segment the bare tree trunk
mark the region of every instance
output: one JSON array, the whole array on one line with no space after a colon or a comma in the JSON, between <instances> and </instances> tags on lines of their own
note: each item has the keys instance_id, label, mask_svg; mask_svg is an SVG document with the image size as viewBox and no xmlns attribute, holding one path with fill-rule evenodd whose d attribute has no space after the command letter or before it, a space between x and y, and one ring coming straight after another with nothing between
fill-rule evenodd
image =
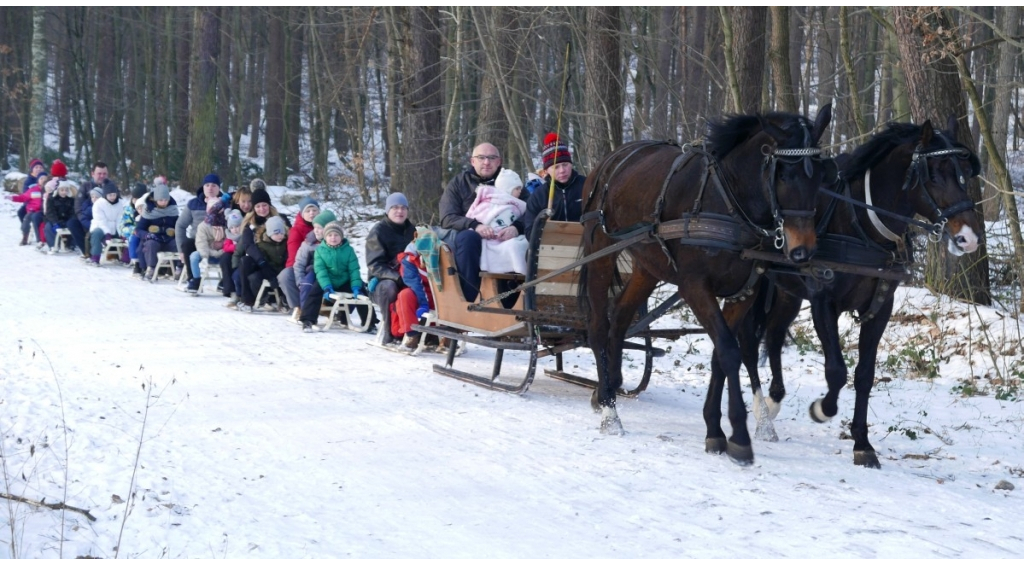
<instances>
[{"instance_id":1,"label":"bare tree trunk","mask_svg":"<svg viewBox=\"0 0 1024 564\"><path fill-rule=\"evenodd\" d=\"M301 131L301 118L300 113L302 102L302 66L304 46L302 32L295 23L302 20L301 8L294 7L286 11L288 20L285 27L287 39L286 43L285 88L285 114L286 165L289 174L300 172L301 168L299 152L299 146Z\"/></svg>"},{"instance_id":2,"label":"bare tree trunk","mask_svg":"<svg viewBox=\"0 0 1024 564\"><path fill-rule=\"evenodd\" d=\"M1012 92L1015 88L1015 68L1019 63L1020 51L1014 43L1003 41L999 47L999 60L997 74L995 78L995 100L992 123L992 135L1000 157L1005 163ZM1022 9L1017 5L1009 5L1003 8L1003 34L1008 37L1015 37L1018 33ZM993 221L999 217L1000 205L986 206L986 220ZM986 186L983 191L987 201L998 202L1003 198L995 198L995 190Z\"/></svg>"},{"instance_id":3,"label":"bare tree trunk","mask_svg":"<svg viewBox=\"0 0 1024 564\"><path fill-rule=\"evenodd\" d=\"M176 49L176 84L174 104L174 114L175 118L172 129L174 154L172 161L173 172L179 175L184 174L184 163L188 140L189 122L190 62L192 55L191 37L193 24L192 17L185 17L186 12L191 16L191 12L187 8L179 7L173 10L177 11L177 19L180 23L180 28L175 35Z\"/></svg>"},{"instance_id":4,"label":"bare tree trunk","mask_svg":"<svg viewBox=\"0 0 1024 564\"><path fill-rule=\"evenodd\" d=\"M736 56L736 70L740 96L739 113L751 114L762 111L762 89L765 73L766 31L767 27L767 8L741 6L733 8L733 52Z\"/></svg>"},{"instance_id":5,"label":"bare tree trunk","mask_svg":"<svg viewBox=\"0 0 1024 564\"><path fill-rule=\"evenodd\" d=\"M251 75L248 80L249 110L249 145L247 157L256 158L259 153L263 97L265 93L269 97L268 81L266 75L266 62L269 57L267 43L262 34L265 29L264 23L268 21L266 14L262 9L257 8L253 10L252 31L252 47L250 55L253 61Z\"/></svg>"},{"instance_id":6,"label":"bare tree trunk","mask_svg":"<svg viewBox=\"0 0 1024 564\"><path fill-rule=\"evenodd\" d=\"M432 217L438 208L442 187L440 154L443 133L442 116L443 99L439 69L441 35L438 7L415 7L410 9L410 38L409 65L412 72L406 94L406 115L403 144L402 178L413 180L403 186L403 190L413 205L411 211L415 222Z\"/></svg>"},{"instance_id":7,"label":"bare tree trunk","mask_svg":"<svg viewBox=\"0 0 1024 564\"><path fill-rule=\"evenodd\" d=\"M772 69L773 84L776 96L778 110L794 113L798 111L797 100L793 86L792 63L790 45L790 8L782 6L771 6L771 45L769 53Z\"/></svg>"},{"instance_id":8,"label":"bare tree trunk","mask_svg":"<svg viewBox=\"0 0 1024 564\"><path fill-rule=\"evenodd\" d=\"M114 93L115 81L120 79L116 67L117 59L115 49L117 31L110 13L113 8L102 8L98 22L101 28L105 28L109 32L105 40L99 42L98 61L98 72L96 86L94 93L95 99L96 139L94 154L96 160L115 162L115 130L114 115L116 108L116 103Z\"/></svg>"},{"instance_id":9,"label":"bare tree trunk","mask_svg":"<svg viewBox=\"0 0 1024 564\"><path fill-rule=\"evenodd\" d=\"M32 64L32 106L30 123L29 150L28 158L39 158L43 156L44 142L44 129L46 112L47 60L47 43L45 35L46 7L37 6L33 9Z\"/></svg>"},{"instance_id":10,"label":"bare tree trunk","mask_svg":"<svg viewBox=\"0 0 1024 564\"><path fill-rule=\"evenodd\" d=\"M232 44L234 39L232 27L229 23L220 27L222 32L220 44L220 52L217 59L218 65L216 122L214 132L214 161L212 169L219 171L223 181L234 176L229 173L229 147L230 143L229 124L229 115L231 111L231 105L234 94L232 90L232 75L238 72L237 68L233 68L233 53ZM237 13L238 8L229 8L232 13Z\"/></svg>"},{"instance_id":11,"label":"bare tree trunk","mask_svg":"<svg viewBox=\"0 0 1024 564\"><path fill-rule=\"evenodd\" d=\"M673 35L672 31L676 13L679 9L673 6L662 6L657 12L657 34L656 53L657 59L654 68L654 98L652 102L651 119L654 139L676 139L675 125L669 118L670 92L673 86L671 65L674 46Z\"/></svg>"},{"instance_id":12,"label":"bare tree trunk","mask_svg":"<svg viewBox=\"0 0 1024 564\"><path fill-rule=\"evenodd\" d=\"M822 18L822 27L819 35L818 58L817 64L818 72L818 84L817 103L819 108L836 100L836 78L837 74L836 53L838 46L838 26L836 22L838 18L838 6L829 6L818 10ZM833 126L829 128L828 138L822 141L823 146L834 144L840 139L834 119Z\"/></svg>"},{"instance_id":13,"label":"bare tree trunk","mask_svg":"<svg viewBox=\"0 0 1024 564\"><path fill-rule=\"evenodd\" d=\"M186 191L201 186L203 177L213 169L215 158L215 134L217 107L218 65L220 53L220 7L213 8L196 8L194 15L194 36L198 44L196 56L193 60L193 94L184 173L182 179L182 184Z\"/></svg>"},{"instance_id":14,"label":"bare tree trunk","mask_svg":"<svg viewBox=\"0 0 1024 564\"><path fill-rule=\"evenodd\" d=\"M953 28L943 11L930 8L893 7L892 11L900 52L900 61L906 76L909 102L914 121L920 124L929 119L935 124L945 124L947 115L957 116L959 141L970 147L975 147L967 120L967 107L956 63L949 55L944 55L925 66L921 53L943 53L932 30L942 28L948 30ZM991 303L988 262L984 233L982 233L980 250L977 255L968 255L959 260L949 255L944 246L929 245L926 267L926 284L945 294L976 303L987 305ZM981 206L981 194L978 179L974 178L968 184L968 195Z\"/></svg>"},{"instance_id":15,"label":"bare tree trunk","mask_svg":"<svg viewBox=\"0 0 1024 564\"><path fill-rule=\"evenodd\" d=\"M616 7L587 7L587 27L589 31L585 54L586 72L585 78L586 86L584 97L586 113L584 120L582 170L589 169L608 153L622 143L622 95L624 90L621 79L621 53L620 40L622 23L620 9Z\"/></svg>"},{"instance_id":16,"label":"bare tree trunk","mask_svg":"<svg viewBox=\"0 0 1024 564\"><path fill-rule=\"evenodd\" d=\"M271 8L268 19L268 44L266 52L266 111L265 152L265 180L269 183L279 183L283 180L285 117L284 113L285 101L285 36L283 14L287 9Z\"/></svg>"},{"instance_id":17,"label":"bare tree trunk","mask_svg":"<svg viewBox=\"0 0 1024 564\"><path fill-rule=\"evenodd\" d=\"M851 51L850 26L848 10L848 6L840 6L839 11L840 41L840 51L849 94L848 105L850 114L856 127L856 134L861 137L865 136L868 130L860 106L856 71L854 67Z\"/></svg>"}]
</instances>

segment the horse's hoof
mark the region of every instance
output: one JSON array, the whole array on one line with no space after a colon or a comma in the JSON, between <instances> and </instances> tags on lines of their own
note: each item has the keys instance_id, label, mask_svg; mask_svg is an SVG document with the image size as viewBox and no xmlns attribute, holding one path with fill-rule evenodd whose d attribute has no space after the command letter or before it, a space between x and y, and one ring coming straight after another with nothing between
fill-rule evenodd
<instances>
[{"instance_id":1,"label":"horse's hoof","mask_svg":"<svg viewBox=\"0 0 1024 564\"><path fill-rule=\"evenodd\" d=\"M822 407L823 400L819 398L812 403L809 408L809 413L812 420L818 423L824 423L829 421L832 417L825 414Z\"/></svg>"},{"instance_id":2,"label":"horse's hoof","mask_svg":"<svg viewBox=\"0 0 1024 564\"><path fill-rule=\"evenodd\" d=\"M706 438L705 451L711 454L721 454L726 451L726 439L723 437L717 437L713 438Z\"/></svg>"},{"instance_id":3,"label":"horse's hoof","mask_svg":"<svg viewBox=\"0 0 1024 564\"><path fill-rule=\"evenodd\" d=\"M867 468L880 469L881 466L874 450L866 450L858 451L854 450L854 464L857 466L863 466Z\"/></svg>"},{"instance_id":4,"label":"horse's hoof","mask_svg":"<svg viewBox=\"0 0 1024 564\"><path fill-rule=\"evenodd\" d=\"M738 465L743 466L749 466L753 464L754 460L754 454L751 446L742 446L730 441L727 444L727 454L732 461Z\"/></svg>"},{"instance_id":5,"label":"horse's hoof","mask_svg":"<svg viewBox=\"0 0 1024 564\"><path fill-rule=\"evenodd\" d=\"M757 421L757 425L755 431L755 439L766 442L778 442L779 439L771 419L766 417L765 419Z\"/></svg>"},{"instance_id":6,"label":"horse's hoof","mask_svg":"<svg viewBox=\"0 0 1024 564\"><path fill-rule=\"evenodd\" d=\"M621 436L625 434L625 432L620 420L614 407L604 407L601 409L603 415L600 427L600 432L606 435Z\"/></svg>"}]
</instances>

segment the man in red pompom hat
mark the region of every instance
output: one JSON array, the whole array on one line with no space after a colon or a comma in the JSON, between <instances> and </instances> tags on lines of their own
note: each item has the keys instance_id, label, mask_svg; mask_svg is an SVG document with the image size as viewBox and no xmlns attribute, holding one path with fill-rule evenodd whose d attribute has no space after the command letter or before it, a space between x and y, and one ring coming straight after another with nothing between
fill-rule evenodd
<instances>
[{"instance_id":1,"label":"man in red pompom hat","mask_svg":"<svg viewBox=\"0 0 1024 564\"><path fill-rule=\"evenodd\" d=\"M474 148L471 158L471 166L453 178L446 187L440 201L441 227L458 231L455 240L454 258L460 275L460 284L465 298L470 302L475 301L479 293L480 281L480 262L483 238L501 241L509 240L525 232L525 224L517 219L513 224L498 231L465 215L476 198L476 190L479 185L493 185L501 169L502 161L499 150L491 143L482 143Z\"/></svg>"},{"instance_id":2,"label":"man in red pompom hat","mask_svg":"<svg viewBox=\"0 0 1024 564\"><path fill-rule=\"evenodd\" d=\"M542 186L534 191L529 197L524 220L527 229L526 236L530 237L530 231L536 218L548 205L551 178L554 178L555 192L552 207L553 213L549 220L560 221L579 221L581 215L583 187L586 177L580 174L573 168L572 156L566 140L553 132L545 136L542 151L542 164L548 175Z\"/></svg>"}]
</instances>

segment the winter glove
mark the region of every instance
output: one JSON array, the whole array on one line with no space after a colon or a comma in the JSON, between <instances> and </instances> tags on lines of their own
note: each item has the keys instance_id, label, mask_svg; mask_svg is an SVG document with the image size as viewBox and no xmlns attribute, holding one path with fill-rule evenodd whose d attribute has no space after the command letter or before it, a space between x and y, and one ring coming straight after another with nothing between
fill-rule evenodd
<instances>
[{"instance_id":1,"label":"winter glove","mask_svg":"<svg viewBox=\"0 0 1024 564\"><path fill-rule=\"evenodd\" d=\"M354 298L358 298L360 296L361 292L361 287L357 286L352 288L352 292L351 292Z\"/></svg>"},{"instance_id":2,"label":"winter glove","mask_svg":"<svg viewBox=\"0 0 1024 564\"><path fill-rule=\"evenodd\" d=\"M379 282L379 280L377 277L373 277L369 282L367 288L369 293L373 293L374 292L376 287Z\"/></svg>"},{"instance_id":3,"label":"winter glove","mask_svg":"<svg viewBox=\"0 0 1024 564\"><path fill-rule=\"evenodd\" d=\"M231 201L232 197L232 195L228 193L223 193L220 198L224 203L226 207L227 203Z\"/></svg>"},{"instance_id":4,"label":"winter glove","mask_svg":"<svg viewBox=\"0 0 1024 564\"><path fill-rule=\"evenodd\" d=\"M420 306L416 311L416 316L418 319L423 317L429 313L429 308L425 306Z\"/></svg>"},{"instance_id":5,"label":"winter glove","mask_svg":"<svg viewBox=\"0 0 1024 564\"><path fill-rule=\"evenodd\" d=\"M335 292L334 288L330 283L323 288L324 296L328 297Z\"/></svg>"}]
</instances>

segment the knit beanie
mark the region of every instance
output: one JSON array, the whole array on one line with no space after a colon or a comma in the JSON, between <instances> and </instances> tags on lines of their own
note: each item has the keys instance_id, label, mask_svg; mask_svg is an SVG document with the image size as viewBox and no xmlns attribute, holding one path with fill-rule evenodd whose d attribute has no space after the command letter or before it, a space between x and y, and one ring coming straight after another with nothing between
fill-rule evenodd
<instances>
[{"instance_id":1,"label":"knit beanie","mask_svg":"<svg viewBox=\"0 0 1024 564\"><path fill-rule=\"evenodd\" d=\"M223 205L217 205L209 209L207 213L204 222L215 227L223 227L227 224L223 210Z\"/></svg>"},{"instance_id":2,"label":"knit beanie","mask_svg":"<svg viewBox=\"0 0 1024 564\"><path fill-rule=\"evenodd\" d=\"M397 206L404 206L408 208L408 202L407 198L401 192L396 192L389 195L386 200L385 213L387 213L392 207Z\"/></svg>"},{"instance_id":3,"label":"knit beanie","mask_svg":"<svg viewBox=\"0 0 1024 564\"><path fill-rule=\"evenodd\" d=\"M221 180L218 175L214 173L210 173L205 176L203 180L203 185L210 183L215 184L219 186L221 185Z\"/></svg>"},{"instance_id":4,"label":"knit beanie","mask_svg":"<svg viewBox=\"0 0 1024 564\"><path fill-rule=\"evenodd\" d=\"M148 190L147 186L143 183L136 183L131 192L131 197L135 199L140 198L145 195Z\"/></svg>"},{"instance_id":5,"label":"knit beanie","mask_svg":"<svg viewBox=\"0 0 1024 564\"><path fill-rule=\"evenodd\" d=\"M229 229L232 228L237 227L242 224L243 218L242 213L236 209L232 209L227 212L226 217L226 225Z\"/></svg>"},{"instance_id":6,"label":"knit beanie","mask_svg":"<svg viewBox=\"0 0 1024 564\"><path fill-rule=\"evenodd\" d=\"M557 133L552 132L545 135L542 156L543 168L547 169L552 165L564 162L572 164L572 158L567 144L564 139L560 138Z\"/></svg>"},{"instance_id":7,"label":"knit beanie","mask_svg":"<svg viewBox=\"0 0 1024 564\"><path fill-rule=\"evenodd\" d=\"M255 193L258 190L266 190L267 186L264 180L256 178L256 179L251 180L250 185L250 190Z\"/></svg>"},{"instance_id":8,"label":"knit beanie","mask_svg":"<svg viewBox=\"0 0 1024 564\"><path fill-rule=\"evenodd\" d=\"M104 194L104 190L99 187L95 187L90 190L90 196L94 195L98 198L103 198Z\"/></svg>"},{"instance_id":9,"label":"knit beanie","mask_svg":"<svg viewBox=\"0 0 1024 564\"><path fill-rule=\"evenodd\" d=\"M170 200L170 191L167 184L156 184L152 191L152 198L157 201L162 200Z\"/></svg>"},{"instance_id":10,"label":"knit beanie","mask_svg":"<svg viewBox=\"0 0 1024 564\"><path fill-rule=\"evenodd\" d=\"M102 192L103 198L111 194L115 194L119 196L118 188L112 183L106 183L103 188Z\"/></svg>"},{"instance_id":11,"label":"knit beanie","mask_svg":"<svg viewBox=\"0 0 1024 564\"><path fill-rule=\"evenodd\" d=\"M342 225L337 221L330 221L324 228L324 235L325 241L328 234L332 232L337 232L344 239L344 231Z\"/></svg>"},{"instance_id":12,"label":"knit beanie","mask_svg":"<svg viewBox=\"0 0 1024 564\"><path fill-rule=\"evenodd\" d=\"M314 224L319 226L324 227L329 223L333 222L337 220L336 216L333 212L329 210L325 210L315 217L313 221Z\"/></svg>"},{"instance_id":13,"label":"knit beanie","mask_svg":"<svg viewBox=\"0 0 1024 564\"><path fill-rule=\"evenodd\" d=\"M58 178L63 178L67 176L68 170L66 166L61 160L57 159L52 163L51 170L51 176Z\"/></svg>"},{"instance_id":14,"label":"knit beanie","mask_svg":"<svg viewBox=\"0 0 1024 564\"><path fill-rule=\"evenodd\" d=\"M167 185L167 178L161 175L154 178L153 183L155 185Z\"/></svg>"},{"instance_id":15,"label":"knit beanie","mask_svg":"<svg viewBox=\"0 0 1024 564\"><path fill-rule=\"evenodd\" d=\"M280 216L275 216L268 218L265 224L266 232L267 236L270 237L277 234L284 235L287 233L285 224L283 220Z\"/></svg>"},{"instance_id":16,"label":"knit beanie","mask_svg":"<svg viewBox=\"0 0 1024 564\"><path fill-rule=\"evenodd\" d=\"M300 214L304 212L308 206L313 206L319 210L320 206L317 200L309 196L306 196L299 201L299 208Z\"/></svg>"},{"instance_id":17,"label":"knit beanie","mask_svg":"<svg viewBox=\"0 0 1024 564\"><path fill-rule=\"evenodd\" d=\"M519 175L514 171L507 169L502 169L499 173L495 181L494 185L497 190L506 194L511 195L514 189L523 187L522 181Z\"/></svg>"},{"instance_id":18,"label":"knit beanie","mask_svg":"<svg viewBox=\"0 0 1024 564\"><path fill-rule=\"evenodd\" d=\"M271 199L268 192L264 189L258 189L253 191L251 199L252 204L255 208L255 206L260 203L264 203L271 204Z\"/></svg>"},{"instance_id":19,"label":"knit beanie","mask_svg":"<svg viewBox=\"0 0 1024 564\"><path fill-rule=\"evenodd\" d=\"M28 169L31 174L32 169L37 165L43 166L45 168L43 161L37 158L35 158L30 161Z\"/></svg>"}]
</instances>

